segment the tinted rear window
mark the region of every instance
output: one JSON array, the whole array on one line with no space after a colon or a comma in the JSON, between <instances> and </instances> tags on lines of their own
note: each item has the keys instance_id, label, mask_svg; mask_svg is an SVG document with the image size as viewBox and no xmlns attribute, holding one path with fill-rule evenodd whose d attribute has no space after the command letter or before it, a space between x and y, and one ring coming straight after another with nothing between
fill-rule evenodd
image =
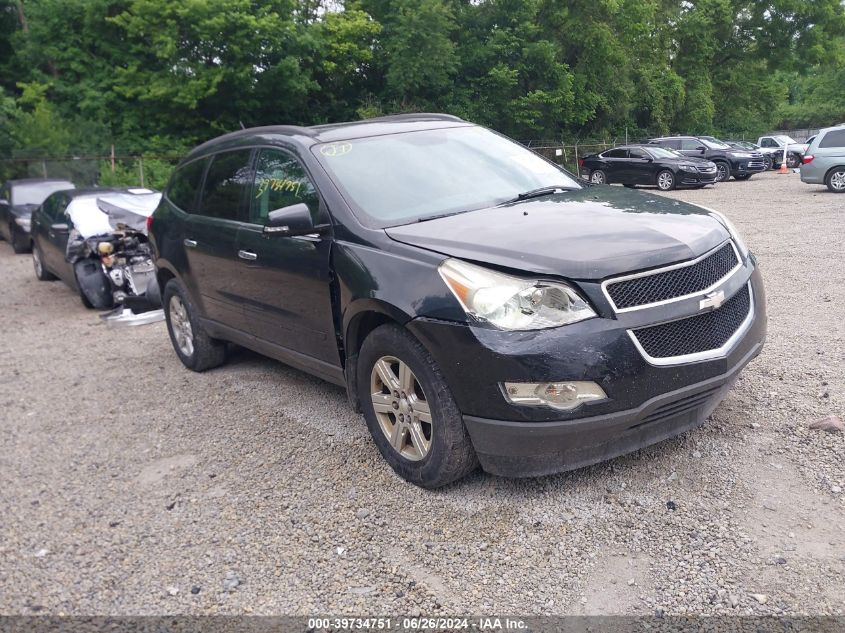
<instances>
[{"instance_id":1,"label":"tinted rear window","mask_svg":"<svg viewBox=\"0 0 845 633\"><path fill-rule=\"evenodd\" d=\"M179 168L172 177L168 188L167 195L168 199L175 205L184 211L192 213L194 209L197 191L201 181L202 175L206 161L201 159L187 164Z\"/></svg>"},{"instance_id":2,"label":"tinted rear window","mask_svg":"<svg viewBox=\"0 0 845 633\"><path fill-rule=\"evenodd\" d=\"M827 132L821 140L818 147L822 148L845 147L845 129Z\"/></svg>"}]
</instances>

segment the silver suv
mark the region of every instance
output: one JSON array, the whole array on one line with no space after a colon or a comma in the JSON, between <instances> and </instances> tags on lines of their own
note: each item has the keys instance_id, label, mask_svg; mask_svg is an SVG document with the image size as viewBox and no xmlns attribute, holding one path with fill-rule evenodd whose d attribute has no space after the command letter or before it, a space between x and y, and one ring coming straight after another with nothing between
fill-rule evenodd
<instances>
[{"instance_id":1,"label":"silver suv","mask_svg":"<svg viewBox=\"0 0 845 633\"><path fill-rule=\"evenodd\" d=\"M803 159L800 171L802 181L809 184L825 184L829 190L835 193L845 193L845 124L821 130L813 139Z\"/></svg>"}]
</instances>

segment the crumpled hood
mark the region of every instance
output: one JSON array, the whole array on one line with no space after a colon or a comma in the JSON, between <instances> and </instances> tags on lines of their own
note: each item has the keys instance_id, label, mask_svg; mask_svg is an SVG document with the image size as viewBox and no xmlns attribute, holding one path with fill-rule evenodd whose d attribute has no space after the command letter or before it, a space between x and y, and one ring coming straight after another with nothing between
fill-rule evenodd
<instances>
[{"instance_id":1,"label":"crumpled hood","mask_svg":"<svg viewBox=\"0 0 845 633\"><path fill-rule=\"evenodd\" d=\"M458 258L528 272L585 280L596 280L693 258L713 248L729 237L727 229L704 209L668 198L606 186L599 186L525 201L387 229L386 233L394 240Z\"/></svg>"}]
</instances>

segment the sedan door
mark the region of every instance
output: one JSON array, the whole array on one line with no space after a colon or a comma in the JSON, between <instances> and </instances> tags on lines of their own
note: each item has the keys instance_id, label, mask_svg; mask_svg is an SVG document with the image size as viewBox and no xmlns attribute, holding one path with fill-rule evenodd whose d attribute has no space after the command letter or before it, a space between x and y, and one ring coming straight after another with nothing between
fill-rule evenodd
<instances>
[{"instance_id":1,"label":"sedan door","mask_svg":"<svg viewBox=\"0 0 845 633\"><path fill-rule=\"evenodd\" d=\"M308 205L315 226L329 224L328 215L312 182L300 161L292 154L280 149L260 149L256 161L255 182L251 195L249 223L242 227L238 239L238 251L241 258L240 290L243 295L247 322L253 335L273 345L336 366L340 364L331 301L331 238L328 233L291 237L263 231L270 211L300 203Z\"/></svg>"},{"instance_id":2,"label":"sedan door","mask_svg":"<svg viewBox=\"0 0 845 633\"><path fill-rule=\"evenodd\" d=\"M629 148L628 153L628 158L625 163L624 182L628 184L653 184L654 178L655 165L649 154L644 150L636 148Z\"/></svg>"},{"instance_id":3,"label":"sedan door","mask_svg":"<svg viewBox=\"0 0 845 633\"><path fill-rule=\"evenodd\" d=\"M243 329L243 309L238 291L242 271L237 248L237 236L239 228L247 218L247 198L252 182L251 149L224 152L214 155L206 171L201 197L195 212L190 214L186 221L183 241L187 258L191 283L201 302L204 314L207 318L226 326Z\"/></svg>"},{"instance_id":4,"label":"sedan door","mask_svg":"<svg viewBox=\"0 0 845 633\"><path fill-rule=\"evenodd\" d=\"M38 244L41 249L42 256L48 269L68 284L75 285L71 266L67 263L66 254L72 223L67 213L67 208L71 199L63 195L48 198L42 207L43 211L40 215L37 226L32 227L34 238L37 233Z\"/></svg>"}]
</instances>

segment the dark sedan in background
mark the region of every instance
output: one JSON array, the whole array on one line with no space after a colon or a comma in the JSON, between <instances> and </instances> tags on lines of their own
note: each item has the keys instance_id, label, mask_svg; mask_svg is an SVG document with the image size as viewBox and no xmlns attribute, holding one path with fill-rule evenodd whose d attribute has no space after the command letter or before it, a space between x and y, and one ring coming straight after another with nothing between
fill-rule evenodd
<instances>
[{"instance_id":1,"label":"dark sedan in background","mask_svg":"<svg viewBox=\"0 0 845 633\"><path fill-rule=\"evenodd\" d=\"M766 161L760 152L749 151L735 148L713 137L697 136L676 136L651 139L648 143L675 150L688 157L701 158L712 161L717 167L717 182L726 181L732 176L737 180L748 180L753 174L762 172L766 170Z\"/></svg>"},{"instance_id":2,"label":"dark sedan in background","mask_svg":"<svg viewBox=\"0 0 845 633\"><path fill-rule=\"evenodd\" d=\"M23 179L7 181L0 190L0 236L11 244L15 253L23 253L29 251L30 241L30 225L32 212L52 193L63 190L74 189L74 184L68 180L46 179Z\"/></svg>"},{"instance_id":3,"label":"dark sedan in background","mask_svg":"<svg viewBox=\"0 0 845 633\"><path fill-rule=\"evenodd\" d=\"M104 310L123 305L141 312L157 308L159 303L153 264L144 226L146 218L126 212L136 208L149 207L147 215L152 213L161 195L146 189L118 189L93 188L62 191L53 194L32 214L32 256L35 275L41 282L59 278L77 292L86 307Z\"/></svg>"},{"instance_id":4,"label":"dark sedan in background","mask_svg":"<svg viewBox=\"0 0 845 633\"><path fill-rule=\"evenodd\" d=\"M596 184L605 184L618 183L630 187L641 185L656 186L659 190L667 191L680 187L689 187L700 188L716 182L718 173L715 163L703 159L686 157L675 151L655 146L628 145L611 149L601 153L587 156L579 161L581 176Z\"/></svg>"}]
</instances>

